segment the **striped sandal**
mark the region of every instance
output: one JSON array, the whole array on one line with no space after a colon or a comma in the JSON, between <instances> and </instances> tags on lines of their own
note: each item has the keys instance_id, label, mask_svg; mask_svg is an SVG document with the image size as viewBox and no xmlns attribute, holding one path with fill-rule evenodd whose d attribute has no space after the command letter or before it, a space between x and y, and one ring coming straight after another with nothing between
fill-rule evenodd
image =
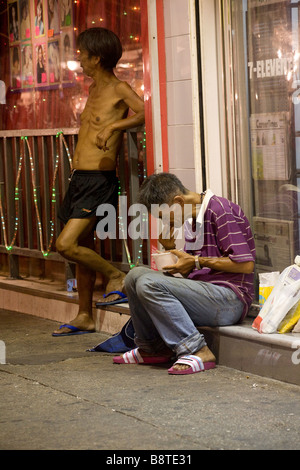
<instances>
[{"instance_id":1,"label":"striped sandal","mask_svg":"<svg viewBox=\"0 0 300 470\"><path fill-rule=\"evenodd\" d=\"M168 363L172 360L171 359L170 357L162 356L144 356L143 358L139 352L138 348L137 348L127 352L121 356L116 356L113 358L113 362L117 364L155 364Z\"/></svg>"},{"instance_id":2,"label":"striped sandal","mask_svg":"<svg viewBox=\"0 0 300 470\"><path fill-rule=\"evenodd\" d=\"M169 374L178 375L183 375L192 374L215 368L216 365L215 362L203 362L201 358L197 356L191 355L187 355L179 358L174 364L168 371ZM181 365L179 364L188 365L191 367L182 370L174 369L175 364L176 365Z\"/></svg>"}]
</instances>

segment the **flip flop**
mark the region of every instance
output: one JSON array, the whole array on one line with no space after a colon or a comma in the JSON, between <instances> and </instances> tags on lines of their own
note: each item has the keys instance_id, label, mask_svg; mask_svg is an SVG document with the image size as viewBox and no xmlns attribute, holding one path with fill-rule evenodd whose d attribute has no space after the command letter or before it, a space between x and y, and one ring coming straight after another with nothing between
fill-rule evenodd
<instances>
[{"instance_id":1,"label":"flip flop","mask_svg":"<svg viewBox=\"0 0 300 470\"><path fill-rule=\"evenodd\" d=\"M101 302L100 301L96 302L96 307L108 305L120 304L121 303L128 302L128 299L126 295L120 291L116 290L117 291L112 291L108 293L103 295L104 298L106 298L111 295L114 294L118 294L121 298L113 301Z\"/></svg>"},{"instance_id":2,"label":"flip flop","mask_svg":"<svg viewBox=\"0 0 300 470\"><path fill-rule=\"evenodd\" d=\"M138 350L138 348L136 348L123 354L123 356L115 356L113 359L113 363L120 364L149 364L147 365L154 364L168 363L172 360L168 357L162 356L148 356L142 357Z\"/></svg>"},{"instance_id":3,"label":"flip flop","mask_svg":"<svg viewBox=\"0 0 300 470\"><path fill-rule=\"evenodd\" d=\"M201 358L197 356L191 355L187 355L179 358L168 371L169 374L178 375L183 375L192 374L215 368L216 365L215 362L203 362ZM191 366L187 369L181 370L174 369L175 364L176 365L181 365L179 364L187 365Z\"/></svg>"},{"instance_id":4,"label":"flip flop","mask_svg":"<svg viewBox=\"0 0 300 470\"><path fill-rule=\"evenodd\" d=\"M52 333L52 336L56 337L63 336L68 336L79 335L83 334L94 333L95 331L80 330L80 329L72 325L68 324L64 324L59 327L59 329L60 329L64 327L68 328L73 331L67 333Z\"/></svg>"}]
</instances>

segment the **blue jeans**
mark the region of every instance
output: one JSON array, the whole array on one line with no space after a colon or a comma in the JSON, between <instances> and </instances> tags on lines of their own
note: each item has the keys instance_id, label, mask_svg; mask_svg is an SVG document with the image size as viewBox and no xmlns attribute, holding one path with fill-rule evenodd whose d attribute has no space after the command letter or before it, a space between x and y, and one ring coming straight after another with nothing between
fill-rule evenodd
<instances>
[{"instance_id":1,"label":"blue jeans","mask_svg":"<svg viewBox=\"0 0 300 470\"><path fill-rule=\"evenodd\" d=\"M163 273L143 267L136 267L128 273L125 279L125 286L135 331L135 344L146 352L159 354L167 345L178 357L187 354L193 354L206 345L204 336L197 330L196 326L223 326L238 323L243 311L243 303L230 288L220 286L205 282L168 276Z\"/></svg>"}]
</instances>

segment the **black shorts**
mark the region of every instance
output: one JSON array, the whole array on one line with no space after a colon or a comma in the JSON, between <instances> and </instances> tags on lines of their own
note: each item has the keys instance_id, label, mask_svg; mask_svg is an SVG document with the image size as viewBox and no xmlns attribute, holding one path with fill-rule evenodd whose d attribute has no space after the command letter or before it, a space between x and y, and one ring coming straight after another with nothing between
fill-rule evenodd
<instances>
[{"instance_id":1,"label":"black shorts","mask_svg":"<svg viewBox=\"0 0 300 470\"><path fill-rule=\"evenodd\" d=\"M99 205L104 204L112 204L116 209L118 202L118 180L115 171L95 171L73 170L72 175L71 173L69 187L63 201L63 203L58 212L58 216L61 221L65 223L70 219L74 218L78 219L85 218L90 218L96 216L96 212Z\"/></svg>"}]
</instances>

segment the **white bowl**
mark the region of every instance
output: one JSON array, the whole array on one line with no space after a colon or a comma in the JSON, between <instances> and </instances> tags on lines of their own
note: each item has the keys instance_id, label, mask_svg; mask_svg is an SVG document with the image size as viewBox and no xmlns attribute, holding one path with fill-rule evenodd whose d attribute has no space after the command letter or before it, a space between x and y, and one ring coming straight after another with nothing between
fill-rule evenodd
<instances>
[{"instance_id":1,"label":"white bowl","mask_svg":"<svg viewBox=\"0 0 300 470\"><path fill-rule=\"evenodd\" d=\"M158 270L160 271L164 270L164 267L176 264L178 257L175 255L169 252L164 252L162 253L156 253L152 255Z\"/></svg>"}]
</instances>

